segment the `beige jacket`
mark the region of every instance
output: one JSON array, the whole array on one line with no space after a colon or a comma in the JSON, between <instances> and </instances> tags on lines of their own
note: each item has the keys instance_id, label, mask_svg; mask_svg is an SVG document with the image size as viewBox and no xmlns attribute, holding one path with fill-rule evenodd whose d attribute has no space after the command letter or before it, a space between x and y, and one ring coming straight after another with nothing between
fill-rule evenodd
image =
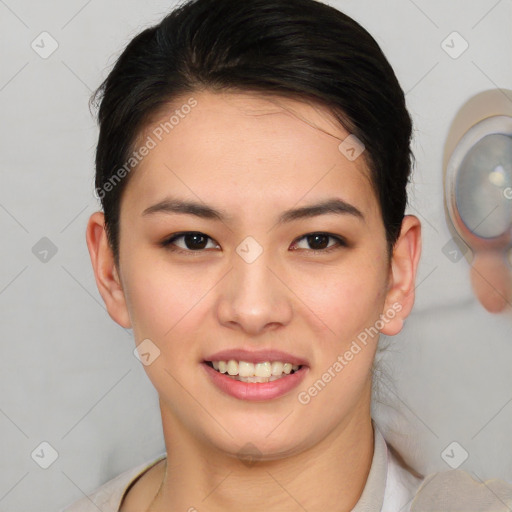
<instances>
[{"instance_id":1,"label":"beige jacket","mask_svg":"<svg viewBox=\"0 0 512 512\"><path fill-rule=\"evenodd\" d=\"M452 470L434 473L424 478L417 477L403 465L388 447L374 420L374 453L368 478L360 498L352 512L444 512L452 511L477 512L506 512L512 510L512 485L500 480L494 479L480 483L472 478L467 472L460 470ZM145 462L123 473L104 484L91 494L77 501L60 512L118 512L121 503L129 487L145 472L165 457L165 452L153 460Z\"/></svg>"}]
</instances>

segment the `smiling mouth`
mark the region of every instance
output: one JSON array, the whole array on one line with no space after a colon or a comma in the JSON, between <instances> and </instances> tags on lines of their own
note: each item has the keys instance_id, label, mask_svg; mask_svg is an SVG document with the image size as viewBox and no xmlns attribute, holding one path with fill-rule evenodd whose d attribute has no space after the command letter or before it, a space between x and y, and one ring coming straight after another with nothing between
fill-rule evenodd
<instances>
[{"instance_id":1,"label":"smiling mouth","mask_svg":"<svg viewBox=\"0 0 512 512\"><path fill-rule=\"evenodd\" d=\"M252 363L244 361L228 360L230 361L204 361L204 363L220 373L224 374L234 380L251 383L263 383L270 382L281 379L293 374L303 368L303 365L293 365L289 363L277 361L268 361L257 363Z\"/></svg>"}]
</instances>

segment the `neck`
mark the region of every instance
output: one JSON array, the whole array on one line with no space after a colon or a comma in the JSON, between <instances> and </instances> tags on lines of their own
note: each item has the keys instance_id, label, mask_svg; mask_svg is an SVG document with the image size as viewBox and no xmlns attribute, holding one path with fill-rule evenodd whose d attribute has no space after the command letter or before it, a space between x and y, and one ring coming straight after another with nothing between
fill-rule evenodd
<instances>
[{"instance_id":1,"label":"neck","mask_svg":"<svg viewBox=\"0 0 512 512\"><path fill-rule=\"evenodd\" d=\"M259 512L263 509L267 512L291 512L306 510L310 512L333 510L332 504L336 502L336 512L351 511L361 496L370 470L374 448L374 435L369 412L355 415L344 424L340 425L314 446L295 455L273 460L242 461L194 438L188 430L175 419L168 409L161 404L161 408L167 454L167 466L160 491L151 507L152 512L181 510L191 512L222 512L243 510L247 512Z\"/></svg>"}]
</instances>

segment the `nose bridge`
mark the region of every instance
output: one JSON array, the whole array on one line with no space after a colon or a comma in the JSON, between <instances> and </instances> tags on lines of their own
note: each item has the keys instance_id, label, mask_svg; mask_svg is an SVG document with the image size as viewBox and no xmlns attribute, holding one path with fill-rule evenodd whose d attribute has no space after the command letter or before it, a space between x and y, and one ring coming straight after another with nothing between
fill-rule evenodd
<instances>
[{"instance_id":1,"label":"nose bridge","mask_svg":"<svg viewBox=\"0 0 512 512\"><path fill-rule=\"evenodd\" d=\"M276 260L271 253L267 251L252 237L247 237L237 248L233 256L233 266L229 275L230 283L222 297L219 307L219 320L225 324L237 324L245 330L255 333L263 329L270 324L284 324L290 321L291 315L291 307L288 289L275 274L279 272L275 264Z\"/></svg>"}]
</instances>

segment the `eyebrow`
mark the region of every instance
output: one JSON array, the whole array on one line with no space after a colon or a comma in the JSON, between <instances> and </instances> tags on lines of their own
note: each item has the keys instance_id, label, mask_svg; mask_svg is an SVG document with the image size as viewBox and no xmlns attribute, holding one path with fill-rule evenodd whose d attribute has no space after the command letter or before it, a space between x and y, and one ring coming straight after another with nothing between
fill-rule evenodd
<instances>
[{"instance_id":1,"label":"eyebrow","mask_svg":"<svg viewBox=\"0 0 512 512\"><path fill-rule=\"evenodd\" d=\"M360 220L365 221L365 217L359 209L339 198L330 198L318 203L284 211L277 220L277 224L282 224L291 222L299 219L310 218L327 214L350 215ZM218 210L208 205L188 200L183 200L175 198L167 198L145 209L142 214L144 216L157 213L174 214L187 214L196 216L202 218L215 220L223 222L229 222L233 217L222 210Z\"/></svg>"}]
</instances>

